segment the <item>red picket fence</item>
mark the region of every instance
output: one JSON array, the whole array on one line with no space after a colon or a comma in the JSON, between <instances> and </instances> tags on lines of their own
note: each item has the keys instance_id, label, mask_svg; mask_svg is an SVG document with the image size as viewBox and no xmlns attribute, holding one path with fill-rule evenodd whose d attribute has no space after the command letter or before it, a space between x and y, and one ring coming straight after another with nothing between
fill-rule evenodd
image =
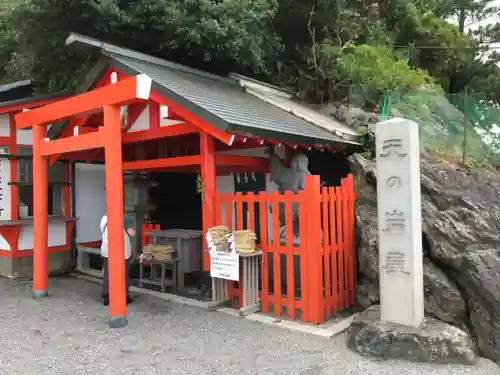
<instances>
[{"instance_id":1,"label":"red picket fence","mask_svg":"<svg viewBox=\"0 0 500 375\"><path fill-rule=\"evenodd\" d=\"M265 313L273 312L278 318L285 314L290 319L299 318L304 321L318 324L345 309L355 305L355 275L356 269L354 231L354 202L355 198L353 176L349 175L336 187L320 187L319 176L307 176L305 183L305 189L297 194L288 191L283 194L278 193L216 194L216 225L225 225L234 230L252 229L256 231L259 247L264 253L260 273L260 288L261 310ZM241 293L242 287L240 282L231 283L230 296L241 303ZM293 225L298 226L300 237L294 238ZM293 223L293 210L298 210L298 222ZM279 216L285 225L282 233Z\"/></svg>"}]
</instances>

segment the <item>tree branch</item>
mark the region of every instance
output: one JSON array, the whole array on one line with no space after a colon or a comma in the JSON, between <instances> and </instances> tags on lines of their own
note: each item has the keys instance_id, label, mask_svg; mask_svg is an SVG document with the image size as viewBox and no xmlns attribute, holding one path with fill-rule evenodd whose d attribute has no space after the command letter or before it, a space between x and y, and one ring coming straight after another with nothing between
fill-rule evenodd
<instances>
[{"instance_id":1,"label":"tree branch","mask_svg":"<svg viewBox=\"0 0 500 375\"><path fill-rule=\"evenodd\" d=\"M311 50L313 63L314 66L317 71L320 72L324 79L326 75L322 68L319 66L317 57L316 44L316 31L314 27L312 25L312 20L315 13L315 3L313 2L309 15L308 24L308 30L311 38L312 44Z\"/></svg>"}]
</instances>

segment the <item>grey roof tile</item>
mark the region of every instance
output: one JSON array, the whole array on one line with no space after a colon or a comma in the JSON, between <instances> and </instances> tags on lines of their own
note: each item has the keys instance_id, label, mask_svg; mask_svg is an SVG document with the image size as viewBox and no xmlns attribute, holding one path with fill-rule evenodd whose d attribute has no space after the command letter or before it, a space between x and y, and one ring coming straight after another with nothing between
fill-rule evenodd
<instances>
[{"instance_id":1,"label":"grey roof tile","mask_svg":"<svg viewBox=\"0 0 500 375\"><path fill-rule=\"evenodd\" d=\"M192 71L185 71L139 60L114 53L109 53L110 57L119 64L124 65L136 72L148 75L154 82L184 98L197 107L199 117L205 111L227 123L227 127L231 130L231 125L244 128L246 132L266 131L291 135L325 142L342 143L356 143L341 138L317 126L248 93L233 80L220 77L215 78L207 74L197 74Z\"/></svg>"}]
</instances>

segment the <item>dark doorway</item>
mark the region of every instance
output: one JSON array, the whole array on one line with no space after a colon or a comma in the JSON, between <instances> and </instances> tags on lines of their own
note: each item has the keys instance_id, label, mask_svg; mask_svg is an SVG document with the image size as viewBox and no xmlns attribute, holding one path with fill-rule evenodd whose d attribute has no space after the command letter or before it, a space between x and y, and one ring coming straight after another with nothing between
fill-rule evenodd
<instances>
[{"instance_id":1,"label":"dark doorway","mask_svg":"<svg viewBox=\"0 0 500 375\"><path fill-rule=\"evenodd\" d=\"M187 229L202 230L201 196L196 190L197 186L196 182L197 178L197 174L179 173L152 173L151 177L160 184L156 187L151 189L151 201L156 207L151 216L152 221L159 223L162 229Z\"/></svg>"}]
</instances>

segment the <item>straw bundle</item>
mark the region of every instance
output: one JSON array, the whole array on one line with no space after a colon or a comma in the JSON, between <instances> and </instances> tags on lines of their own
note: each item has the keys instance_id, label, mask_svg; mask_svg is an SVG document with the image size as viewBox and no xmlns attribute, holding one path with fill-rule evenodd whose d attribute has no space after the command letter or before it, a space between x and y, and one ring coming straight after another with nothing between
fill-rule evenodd
<instances>
[{"instance_id":1,"label":"straw bundle","mask_svg":"<svg viewBox=\"0 0 500 375\"><path fill-rule=\"evenodd\" d=\"M207 240L209 247L219 250L227 248L228 240L230 236L230 232L228 227L222 225L220 226L216 226L209 229L206 235Z\"/></svg>"},{"instance_id":2,"label":"straw bundle","mask_svg":"<svg viewBox=\"0 0 500 375\"><path fill-rule=\"evenodd\" d=\"M172 259L172 255L174 250L170 245L166 245L148 244L142 250L141 260L145 261L154 260L159 261L163 261Z\"/></svg>"},{"instance_id":3,"label":"straw bundle","mask_svg":"<svg viewBox=\"0 0 500 375\"><path fill-rule=\"evenodd\" d=\"M255 245L256 239L256 235L254 231L250 230L243 230L239 231L234 231L230 239L231 244L231 248L236 251L242 253L252 253L256 251L256 247Z\"/></svg>"}]
</instances>

